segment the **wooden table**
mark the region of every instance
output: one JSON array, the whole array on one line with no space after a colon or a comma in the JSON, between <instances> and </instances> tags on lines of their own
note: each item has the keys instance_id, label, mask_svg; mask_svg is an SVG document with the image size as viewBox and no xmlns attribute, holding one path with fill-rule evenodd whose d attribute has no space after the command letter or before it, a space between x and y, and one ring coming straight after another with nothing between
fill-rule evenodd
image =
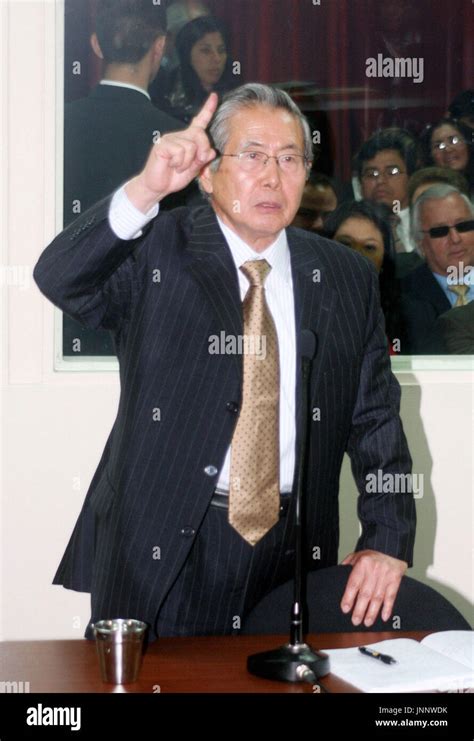
<instances>
[{"instance_id":1,"label":"wooden table","mask_svg":"<svg viewBox=\"0 0 474 741\"><path fill-rule=\"evenodd\" d=\"M121 686L107 684L101 681L95 643L87 640L12 641L0 643L0 682L28 682L31 693L173 693L314 693L310 684L291 684L257 678L248 673L246 667L247 655L275 648L288 641L288 636L255 636L163 638L147 646L138 682ZM342 634L332 633L309 635L306 640L314 649L341 648L374 643L384 639L404 637L420 640L430 632L387 632L378 633L358 632ZM353 687L330 674L319 680L322 690L331 693L358 691Z\"/></svg>"}]
</instances>

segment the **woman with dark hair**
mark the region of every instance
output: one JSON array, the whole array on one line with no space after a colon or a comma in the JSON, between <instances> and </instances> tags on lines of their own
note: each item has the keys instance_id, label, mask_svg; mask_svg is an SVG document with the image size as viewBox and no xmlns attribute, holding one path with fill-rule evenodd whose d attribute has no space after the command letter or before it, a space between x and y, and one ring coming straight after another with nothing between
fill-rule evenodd
<instances>
[{"instance_id":1,"label":"woman with dark hair","mask_svg":"<svg viewBox=\"0 0 474 741\"><path fill-rule=\"evenodd\" d=\"M463 174L468 181L471 194L474 190L474 149L471 142L472 138L472 129L463 123L452 118L443 118L435 124L427 127L422 134L421 139L427 166L434 165L451 169Z\"/></svg>"},{"instance_id":2,"label":"woman with dark hair","mask_svg":"<svg viewBox=\"0 0 474 741\"><path fill-rule=\"evenodd\" d=\"M395 252L390 221L391 212L389 207L383 204L365 200L344 202L329 215L324 224L324 235L344 244L360 253L373 263L379 275L379 283L382 309L385 317L386 330L391 354L399 353L403 348L402 328L400 322L400 298L399 283L396 277Z\"/></svg>"},{"instance_id":3,"label":"woman with dark hair","mask_svg":"<svg viewBox=\"0 0 474 741\"><path fill-rule=\"evenodd\" d=\"M214 91L222 95L232 88L231 60L228 51L228 41L226 29L219 20L211 16L204 16L195 19L184 26L176 36L175 46L180 63L172 78L165 102L168 112L177 118L187 123L199 110L210 93Z\"/></svg>"}]
</instances>

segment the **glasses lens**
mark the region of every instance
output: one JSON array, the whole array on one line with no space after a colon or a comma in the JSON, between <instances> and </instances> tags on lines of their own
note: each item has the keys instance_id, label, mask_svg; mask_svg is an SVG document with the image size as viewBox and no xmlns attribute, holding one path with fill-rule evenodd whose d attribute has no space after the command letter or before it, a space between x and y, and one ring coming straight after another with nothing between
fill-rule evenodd
<instances>
[{"instance_id":1,"label":"glasses lens","mask_svg":"<svg viewBox=\"0 0 474 741\"><path fill-rule=\"evenodd\" d=\"M303 157L296 155L283 155L278 158L279 165L283 172L287 173L292 174L296 173L300 168L303 163Z\"/></svg>"},{"instance_id":2,"label":"glasses lens","mask_svg":"<svg viewBox=\"0 0 474 741\"><path fill-rule=\"evenodd\" d=\"M461 222L456 225L456 230L460 233L465 233L474 230L474 220L466 220L468 221Z\"/></svg>"},{"instance_id":3,"label":"glasses lens","mask_svg":"<svg viewBox=\"0 0 474 741\"><path fill-rule=\"evenodd\" d=\"M262 167L264 162L266 158L266 155L260 152L248 151L249 152L244 152L239 155L239 161L242 168L243 169L248 172L253 172L258 171Z\"/></svg>"},{"instance_id":4,"label":"glasses lens","mask_svg":"<svg viewBox=\"0 0 474 741\"><path fill-rule=\"evenodd\" d=\"M445 237L449 234L450 227L446 225L441 225L443 226L434 227L428 230L431 237L436 239ZM474 220L466 220L468 221L461 222L453 226L458 233L465 233L474 230Z\"/></svg>"},{"instance_id":5,"label":"glasses lens","mask_svg":"<svg viewBox=\"0 0 474 741\"><path fill-rule=\"evenodd\" d=\"M445 225L442 226L434 227L428 230L431 237L435 239L438 238L446 237L448 235L449 231L449 226Z\"/></svg>"}]
</instances>

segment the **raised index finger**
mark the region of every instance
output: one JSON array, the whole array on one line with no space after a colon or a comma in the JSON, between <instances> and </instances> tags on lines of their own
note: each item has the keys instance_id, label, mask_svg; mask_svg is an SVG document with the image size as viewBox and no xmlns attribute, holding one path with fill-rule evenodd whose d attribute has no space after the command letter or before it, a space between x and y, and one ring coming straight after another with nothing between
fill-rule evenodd
<instances>
[{"instance_id":1,"label":"raised index finger","mask_svg":"<svg viewBox=\"0 0 474 741\"><path fill-rule=\"evenodd\" d=\"M209 96L204 105L197 115L193 119L191 125L193 127L199 127L205 130L210 122L217 108L218 102L218 95L214 92Z\"/></svg>"}]
</instances>

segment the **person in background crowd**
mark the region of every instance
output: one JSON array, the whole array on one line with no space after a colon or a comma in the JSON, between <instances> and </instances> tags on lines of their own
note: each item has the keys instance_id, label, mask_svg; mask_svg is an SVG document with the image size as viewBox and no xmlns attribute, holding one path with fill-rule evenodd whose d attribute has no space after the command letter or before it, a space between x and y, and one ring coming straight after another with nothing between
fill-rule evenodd
<instances>
[{"instance_id":1,"label":"person in background crowd","mask_svg":"<svg viewBox=\"0 0 474 741\"><path fill-rule=\"evenodd\" d=\"M386 333L389 340L391 354L403 351L403 334L399 319L400 313L400 297L399 284L396 277L395 254L390 219L390 209L385 205L363 200L342 203L326 220L324 226L324 235L350 247L371 261L379 274L379 283L382 309L385 317Z\"/></svg>"},{"instance_id":2,"label":"person in background crowd","mask_svg":"<svg viewBox=\"0 0 474 741\"><path fill-rule=\"evenodd\" d=\"M166 15L163 7L151 4L148 0L98 0L95 30L91 37L91 45L95 53L103 62L104 67L101 81L86 97L69 103L64 108L64 225L68 224L132 176L143 166L153 145L162 134L182 128L182 123L153 106L148 91L148 86L159 70L166 38ZM115 351L109 333L86 328L68 318L64 325L64 349L71 349L77 342L85 354L113 355ZM164 207L181 205L187 196L180 192L181 201L171 198Z\"/></svg>"},{"instance_id":3,"label":"person in background crowd","mask_svg":"<svg viewBox=\"0 0 474 741\"><path fill-rule=\"evenodd\" d=\"M407 131L397 128L389 128L375 132L362 146L354 159L354 168L362 197L373 202L386 204L392 212L392 226L396 252L412 252L415 246L411 239L408 194L407 186L409 178L415 171L419 165L420 154L416 139Z\"/></svg>"},{"instance_id":4,"label":"person in background crowd","mask_svg":"<svg viewBox=\"0 0 474 741\"><path fill-rule=\"evenodd\" d=\"M64 149L64 220L67 224L126 180L142 167L159 135L182 128L182 123L153 107L147 89L159 69L166 37L166 17L164 9L150 4L147 0L99 0L95 30L91 37L91 44L95 54L103 60L104 68L101 81L86 98L68 103L65 108Z\"/></svg>"},{"instance_id":5,"label":"person in background crowd","mask_svg":"<svg viewBox=\"0 0 474 741\"><path fill-rule=\"evenodd\" d=\"M457 188L460 192L469 197L469 186L465 177L457 171L444 167L433 166L417 170L410 178L408 184L408 195L410 207L412 206L419 196L431 186L441 183L445 183Z\"/></svg>"},{"instance_id":6,"label":"person in background crowd","mask_svg":"<svg viewBox=\"0 0 474 741\"><path fill-rule=\"evenodd\" d=\"M453 308L440 316L437 321L436 329L441 333L448 352L452 354L465 354L474 355L474 300L465 305L460 307Z\"/></svg>"},{"instance_id":7,"label":"person in background crowd","mask_svg":"<svg viewBox=\"0 0 474 741\"><path fill-rule=\"evenodd\" d=\"M439 184L429 188L416 200L412 209L412 225L414 237L425 260L423 264L409 273L402 281L402 311L404 319L409 352L419 354L442 354L447 352L447 347L439 330L438 317L453 307L466 306L474 297L474 206L466 196L450 185Z\"/></svg>"},{"instance_id":8,"label":"person in background crowd","mask_svg":"<svg viewBox=\"0 0 474 741\"><path fill-rule=\"evenodd\" d=\"M457 119L459 122L472 128L474 128L474 92L473 88L460 93L459 95L454 98L448 109L448 118Z\"/></svg>"},{"instance_id":9,"label":"person in background crowd","mask_svg":"<svg viewBox=\"0 0 474 741\"><path fill-rule=\"evenodd\" d=\"M416 171L410 178L408 184L408 195L410 207L412 207L418 197L429 188L440 183L444 183L452 186L456 188L462 193L469 197L469 187L466 178L460 173L454 170L444 167L429 167ZM401 279L413 269L423 263L423 259L416 249L410 253L399 253L396 255L397 277Z\"/></svg>"},{"instance_id":10,"label":"person in background crowd","mask_svg":"<svg viewBox=\"0 0 474 741\"><path fill-rule=\"evenodd\" d=\"M444 118L437 123L426 128L421 137L421 142L423 147L426 165L435 165L439 167L446 167L464 175L468 182L471 196L474 191L474 152L472 144L472 130L464 124L453 119Z\"/></svg>"},{"instance_id":11,"label":"person in background crowd","mask_svg":"<svg viewBox=\"0 0 474 741\"><path fill-rule=\"evenodd\" d=\"M311 173L304 189L301 203L292 225L304 229L318 233L322 232L324 225L324 220L336 209L338 202L337 194L334 186L326 175Z\"/></svg>"},{"instance_id":12,"label":"person in background crowd","mask_svg":"<svg viewBox=\"0 0 474 741\"><path fill-rule=\"evenodd\" d=\"M178 33L176 39L176 49L181 63L170 81L170 87L166 95L167 110L174 116L187 123L195 115L211 92L224 93L233 87L232 83L231 62L228 50L229 46L226 29L219 20L211 16L204 16L196 19L185 25Z\"/></svg>"},{"instance_id":13,"label":"person in background crowd","mask_svg":"<svg viewBox=\"0 0 474 741\"><path fill-rule=\"evenodd\" d=\"M175 48L175 41L177 33L189 22L199 17L210 15L210 11L206 3L201 2L201 0L178 0L169 5L166 12L168 31L164 53L159 72L149 88L150 95L153 103L156 107L161 108L166 105L164 101L165 92L169 89L174 72L179 65L179 58Z\"/></svg>"}]
</instances>

